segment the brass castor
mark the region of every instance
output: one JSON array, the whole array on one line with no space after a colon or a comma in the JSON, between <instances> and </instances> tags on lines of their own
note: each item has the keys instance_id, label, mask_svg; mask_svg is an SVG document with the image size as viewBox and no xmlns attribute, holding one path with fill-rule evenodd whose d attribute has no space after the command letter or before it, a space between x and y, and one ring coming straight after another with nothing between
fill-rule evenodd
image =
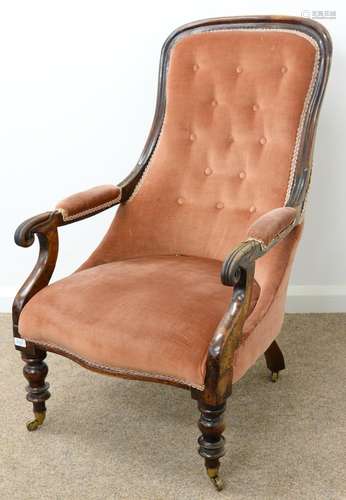
<instances>
[{"instance_id":1,"label":"brass castor","mask_svg":"<svg viewBox=\"0 0 346 500\"><path fill-rule=\"evenodd\" d=\"M34 431L38 429L43 423L45 419L46 412L34 412L35 418L34 420L27 422L26 426L28 431Z\"/></svg>"},{"instance_id":2,"label":"brass castor","mask_svg":"<svg viewBox=\"0 0 346 500\"><path fill-rule=\"evenodd\" d=\"M279 372L272 372L271 376L271 380L274 384L275 383L278 381L279 377Z\"/></svg>"},{"instance_id":3,"label":"brass castor","mask_svg":"<svg viewBox=\"0 0 346 500\"><path fill-rule=\"evenodd\" d=\"M224 484L223 480L219 477L218 473L218 469L207 469L207 473L210 479L217 491L219 491L223 490L224 486Z\"/></svg>"}]
</instances>

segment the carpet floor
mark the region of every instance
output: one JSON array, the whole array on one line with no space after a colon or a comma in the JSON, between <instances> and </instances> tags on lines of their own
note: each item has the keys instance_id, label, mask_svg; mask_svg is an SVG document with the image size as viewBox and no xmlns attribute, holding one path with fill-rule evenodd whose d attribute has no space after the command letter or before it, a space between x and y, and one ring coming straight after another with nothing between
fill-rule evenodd
<instances>
[{"instance_id":1,"label":"carpet floor","mask_svg":"<svg viewBox=\"0 0 346 500\"><path fill-rule=\"evenodd\" d=\"M346 315L341 314L287 315L279 343L285 355L287 368L276 385L269 381L263 358L235 385L225 418L226 426L227 454L222 460L221 472L226 484L222 493L215 492L204 471L202 461L196 450L198 409L188 392L156 384L128 381L94 374L59 356L48 353L49 375L52 396L48 402L47 418L42 428L32 434L26 431L25 422L31 415L31 405L25 401L25 382L21 373L22 363L12 344L9 314L0 317L0 499L41 500L180 499L293 499L346 499Z\"/></svg>"}]
</instances>

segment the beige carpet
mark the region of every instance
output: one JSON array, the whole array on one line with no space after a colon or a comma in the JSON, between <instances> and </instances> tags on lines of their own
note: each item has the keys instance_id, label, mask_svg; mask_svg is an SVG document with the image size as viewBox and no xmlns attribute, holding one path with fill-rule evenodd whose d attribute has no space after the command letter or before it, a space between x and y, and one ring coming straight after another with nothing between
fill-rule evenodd
<instances>
[{"instance_id":1,"label":"beige carpet","mask_svg":"<svg viewBox=\"0 0 346 500\"><path fill-rule=\"evenodd\" d=\"M12 346L9 315L2 315L0 326L1 353L0 366L0 500L149 499L293 499L346 499L346 451L346 409L346 315L288 315L279 341L286 357L287 368L278 384L271 384L263 359L235 386L226 417L227 456L223 459L222 473L227 482L224 492L216 493L207 478L196 450L197 426L197 410L188 392L159 385L121 380L91 373L68 360L52 354L48 355L52 396L48 403L48 415L44 425L38 432L28 433L24 423L31 414L31 405L25 401L25 383L21 373L22 362Z\"/></svg>"}]
</instances>

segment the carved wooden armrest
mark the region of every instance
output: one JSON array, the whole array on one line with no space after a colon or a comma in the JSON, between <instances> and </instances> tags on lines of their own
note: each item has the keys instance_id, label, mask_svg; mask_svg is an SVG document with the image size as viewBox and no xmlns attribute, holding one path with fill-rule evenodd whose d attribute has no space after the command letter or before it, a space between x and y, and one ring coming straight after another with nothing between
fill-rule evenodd
<instances>
[{"instance_id":1,"label":"carved wooden armrest","mask_svg":"<svg viewBox=\"0 0 346 500\"><path fill-rule=\"evenodd\" d=\"M232 388L233 355L241 340L243 325L250 311L252 293L254 281L255 262L275 245L286 237L298 222L299 217L297 209L290 207L283 207L270 211L262 216L249 227L248 234L249 238L233 250L223 263L221 274L221 280L224 285L233 287L232 299L229 307L217 328L208 350L204 397L211 404L221 404L230 395Z\"/></svg>"},{"instance_id":2,"label":"carved wooden armrest","mask_svg":"<svg viewBox=\"0 0 346 500\"><path fill-rule=\"evenodd\" d=\"M71 196L58 203L56 210L40 214L25 221L18 227L15 233L15 243L20 246L27 247L32 246L36 233L40 246L38 259L34 268L14 299L13 310L14 337L19 338L18 327L19 316L26 303L39 291L48 285L56 264L58 253L58 227L84 219L102 211L120 202L122 191L120 187L104 185ZM19 348L21 341L17 341Z\"/></svg>"},{"instance_id":3,"label":"carved wooden armrest","mask_svg":"<svg viewBox=\"0 0 346 500\"><path fill-rule=\"evenodd\" d=\"M40 214L25 221L17 228L14 238L17 245L24 247L28 247L32 245L37 234L40 246L38 259L34 268L18 292L14 300L12 309L14 334L16 347L21 347L20 336L18 332L18 322L21 311L30 298L43 288L48 285L50 279L55 267L58 253L58 236L57 227L63 224L62 218L62 214L57 211Z\"/></svg>"}]
</instances>

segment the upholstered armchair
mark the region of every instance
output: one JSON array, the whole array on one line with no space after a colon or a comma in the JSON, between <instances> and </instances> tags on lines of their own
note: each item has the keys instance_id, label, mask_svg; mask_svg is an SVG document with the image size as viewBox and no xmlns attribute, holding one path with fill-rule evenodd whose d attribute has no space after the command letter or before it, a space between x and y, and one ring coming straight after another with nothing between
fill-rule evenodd
<instances>
[{"instance_id":1,"label":"upholstered armchair","mask_svg":"<svg viewBox=\"0 0 346 500\"><path fill-rule=\"evenodd\" d=\"M312 151L318 115L328 76L332 48L330 38L324 27L313 21L301 18L263 16L206 20L184 26L173 33L162 47L157 104L153 125L138 164L126 179L117 185L103 185L69 197L58 203L55 209L27 220L18 227L14 238L17 244L24 247L32 245L36 234L40 247L38 261L14 300L13 311L14 342L25 363L24 374L28 381L27 398L33 405L35 419L27 424L28 431L36 430L43 423L49 396L45 358L47 351L68 357L86 368L105 374L166 384L190 390L200 410L198 446L209 476L217 489L223 488L219 473L220 458L224 455L223 414L233 386L264 353L273 382L285 366L283 356L275 340L282 325L288 280L297 245L301 236L305 201L311 175ZM95 215L116 205L120 205L108 232L91 256L70 276L49 284L58 256L58 228Z\"/></svg>"}]
</instances>

